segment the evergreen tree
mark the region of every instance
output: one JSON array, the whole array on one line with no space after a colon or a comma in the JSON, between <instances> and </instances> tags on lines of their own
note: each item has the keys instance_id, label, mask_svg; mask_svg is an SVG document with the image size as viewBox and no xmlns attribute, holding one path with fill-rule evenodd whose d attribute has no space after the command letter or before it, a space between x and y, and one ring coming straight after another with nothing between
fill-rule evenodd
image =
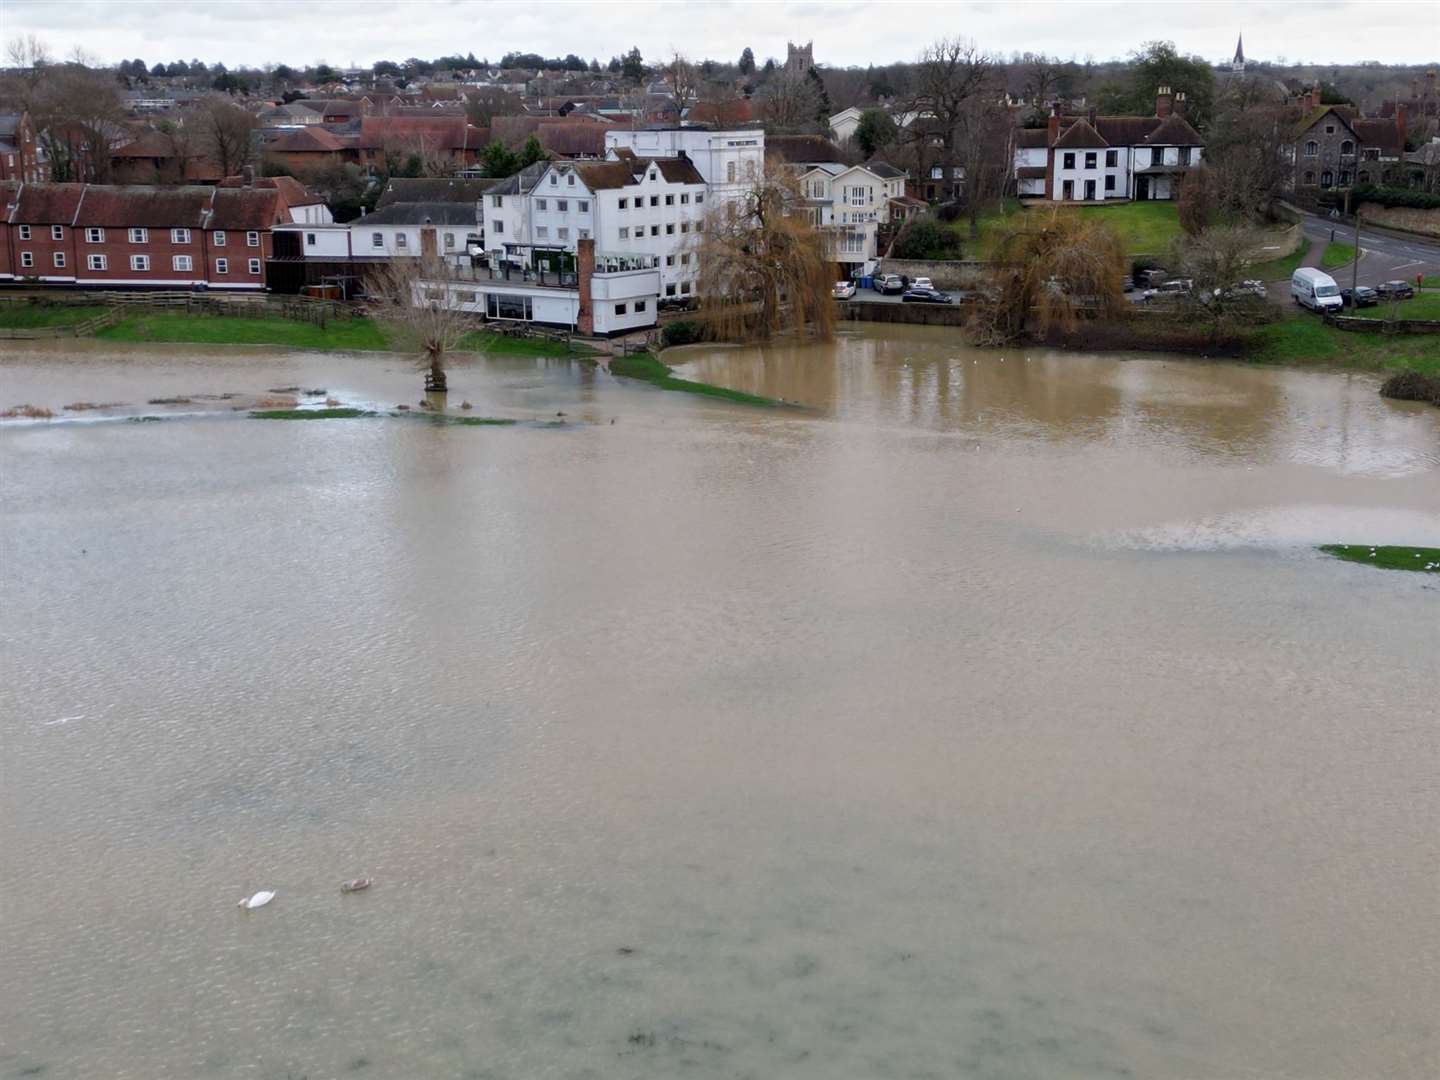
<instances>
[{"instance_id":1,"label":"evergreen tree","mask_svg":"<svg viewBox=\"0 0 1440 1080\"><path fill-rule=\"evenodd\" d=\"M547 159L548 155L535 135L531 134L520 151L517 168L522 168Z\"/></svg>"},{"instance_id":2,"label":"evergreen tree","mask_svg":"<svg viewBox=\"0 0 1440 1080\"><path fill-rule=\"evenodd\" d=\"M519 170L518 158L498 140L493 140L480 155L479 162L487 177L507 177Z\"/></svg>"},{"instance_id":3,"label":"evergreen tree","mask_svg":"<svg viewBox=\"0 0 1440 1080\"><path fill-rule=\"evenodd\" d=\"M738 63L738 70L740 74L745 75L754 73L756 67L754 55L751 48L747 46L743 50Z\"/></svg>"},{"instance_id":4,"label":"evergreen tree","mask_svg":"<svg viewBox=\"0 0 1440 1080\"><path fill-rule=\"evenodd\" d=\"M622 66L622 72L626 78L638 82L642 81L645 76L645 69L642 56L638 47L634 47L625 55Z\"/></svg>"}]
</instances>

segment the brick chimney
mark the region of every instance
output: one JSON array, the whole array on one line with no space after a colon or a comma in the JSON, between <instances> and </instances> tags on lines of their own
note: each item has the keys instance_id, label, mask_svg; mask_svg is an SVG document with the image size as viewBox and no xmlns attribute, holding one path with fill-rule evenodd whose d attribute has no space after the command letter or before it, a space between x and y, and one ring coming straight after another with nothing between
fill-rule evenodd
<instances>
[{"instance_id":1,"label":"brick chimney","mask_svg":"<svg viewBox=\"0 0 1440 1080\"><path fill-rule=\"evenodd\" d=\"M1174 95L1173 112L1178 116L1184 116L1186 105L1186 94L1183 92L1178 92Z\"/></svg>"},{"instance_id":2,"label":"brick chimney","mask_svg":"<svg viewBox=\"0 0 1440 1080\"><path fill-rule=\"evenodd\" d=\"M1095 127L1097 120L1097 111L1093 106L1088 110L1087 119L1091 127Z\"/></svg>"},{"instance_id":3,"label":"brick chimney","mask_svg":"<svg viewBox=\"0 0 1440 1080\"><path fill-rule=\"evenodd\" d=\"M579 298L576 325L578 332L588 336L594 334L594 325L592 291L592 282L595 266L594 239L589 237L577 240L577 265L579 288Z\"/></svg>"},{"instance_id":4,"label":"brick chimney","mask_svg":"<svg viewBox=\"0 0 1440 1080\"><path fill-rule=\"evenodd\" d=\"M1311 108L1317 108L1321 106L1321 102L1322 94L1320 86L1317 84L1311 88L1309 104Z\"/></svg>"},{"instance_id":5,"label":"brick chimney","mask_svg":"<svg viewBox=\"0 0 1440 1080\"><path fill-rule=\"evenodd\" d=\"M1173 98L1169 86L1160 86L1157 91L1155 114L1157 118L1166 118L1171 115Z\"/></svg>"},{"instance_id":6,"label":"brick chimney","mask_svg":"<svg viewBox=\"0 0 1440 1080\"><path fill-rule=\"evenodd\" d=\"M1054 147L1059 138L1060 108L1060 102L1052 102L1050 115L1047 119L1047 123L1045 171L1045 186L1044 195L1047 199L1053 197L1053 176L1055 153Z\"/></svg>"}]
</instances>

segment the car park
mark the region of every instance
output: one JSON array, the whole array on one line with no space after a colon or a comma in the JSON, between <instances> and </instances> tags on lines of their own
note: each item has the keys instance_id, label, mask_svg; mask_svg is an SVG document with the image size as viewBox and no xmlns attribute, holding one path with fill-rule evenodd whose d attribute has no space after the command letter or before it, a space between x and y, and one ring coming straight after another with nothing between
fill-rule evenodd
<instances>
[{"instance_id":1,"label":"car park","mask_svg":"<svg viewBox=\"0 0 1440 1080\"><path fill-rule=\"evenodd\" d=\"M953 302L952 297L947 293L931 288L924 288L912 287L905 290L901 297L902 302L949 304Z\"/></svg>"},{"instance_id":2,"label":"car park","mask_svg":"<svg viewBox=\"0 0 1440 1080\"><path fill-rule=\"evenodd\" d=\"M1382 283L1374 288L1378 298L1384 300L1411 299L1414 295L1414 288L1409 282L1402 280L1393 280Z\"/></svg>"},{"instance_id":3,"label":"car park","mask_svg":"<svg viewBox=\"0 0 1440 1080\"><path fill-rule=\"evenodd\" d=\"M1348 288L1342 289L1342 300L1345 306L1352 306L1357 308L1375 306L1379 303L1379 297L1375 289L1364 286L1359 286L1353 289Z\"/></svg>"},{"instance_id":4,"label":"car park","mask_svg":"<svg viewBox=\"0 0 1440 1080\"><path fill-rule=\"evenodd\" d=\"M836 299L848 299L853 298L856 294L856 284L851 280L837 282L832 289L832 297Z\"/></svg>"}]
</instances>

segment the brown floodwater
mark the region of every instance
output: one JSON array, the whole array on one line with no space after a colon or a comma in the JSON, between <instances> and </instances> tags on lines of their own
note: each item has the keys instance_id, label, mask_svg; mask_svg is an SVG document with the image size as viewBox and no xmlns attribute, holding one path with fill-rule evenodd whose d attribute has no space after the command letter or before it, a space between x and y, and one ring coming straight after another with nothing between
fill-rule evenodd
<instances>
[{"instance_id":1,"label":"brown floodwater","mask_svg":"<svg viewBox=\"0 0 1440 1080\"><path fill-rule=\"evenodd\" d=\"M571 361L498 360L453 371L451 405L536 423L458 428L408 416L298 422L252 420L232 408L293 385L362 406L417 402L422 378L398 357L56 342L0 356L0 404L50 407L58 419L0 423L0 1078L782 1077L1433 1078L1440 1067L1440 580L1333 561L1312 550L1320 542L1440 544L1440 410L1379 399L1374 378L1181 360L970 350L938 329L886 328L844 334L832 347L684 350L683 374L808 404L805 410L757 409L659 391ZM248 913L236 901L265 888L276 900Z\"/></svg>"}]
</instances>

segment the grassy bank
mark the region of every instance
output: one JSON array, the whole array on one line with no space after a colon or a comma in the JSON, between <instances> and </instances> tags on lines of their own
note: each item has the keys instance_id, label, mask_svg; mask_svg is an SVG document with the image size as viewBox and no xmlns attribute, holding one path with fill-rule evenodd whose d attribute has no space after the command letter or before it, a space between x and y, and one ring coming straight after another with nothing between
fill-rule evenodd
<instances>
[{"instance_id":1,"label":"grassy bank","mask_svg":"<svg viewBox=\"0 0 1440 1080\"><path fill-rule=\"evenodd\" d=\"M1342 331L1327 325L1314 315L1293 315L1273 324L1258 328L1247 336L1245 354L1247 359L1263 363L1331 366L1339 369L1381 371L1415 371L1429 375L1440 375L1440 335L1388 335Z\"/></svg>"},{"instance_id":2,"label":"grassy bank","mask_svg":"<svg viewBox=\"0 0 1440 1080\"><path fill-rule=\"evenodd\" d=\"M1440 548L1396 546L1332 545L1321 545L1319 550L1340 559L1383 569L1388 569L1440 574Z\"/></svg>"},{"instance_id":3,"label":"grassy bank","mask_svg":"<svg viewBox=\"0 0 1440 1080\"><path fill-rule=\"evenodd\" d=\"M540 338L522 338L480 330L476 330L464 335L456 351L483 353L492 356L538 357L594 356L594 351L586 347Z\"/></svg>"},{"instance_id":4,"label":"grassy bank","mask_svg":"<svg viewBox=\"0 0 1440 1080\"><path fill-rule=\"evenodd\" d=\"M320 350L348 350L381 351L389 348L388 340L379 326L369 319L336 319L322 326L269 315L256 317L195 315L173 312L146 312L127 317L95 335L102 340L142 343L149 342L268 345Z\"/></svg>"},{"instance_id":5,"label":"grassy bank","mask_svg":"<svg viewBox=\"0 0 1440 1080\"><path fill-rule=\"evenodd\" d=\"M1276 259L1258 263L1251 266L1248 272L1252 278L1266 282L1288 281L1308 254L1311 244L1309 237L1302 237L1298 248L1289 255Z\"/></svg>"},{"instance_id":6,"label":"grassy bank","mask_svg":"<svg viewBox=\"0 0 1440 1080\"><path fill-rule=\"evenodd\" d=\"M970 239L968 219L963 216L952 224L964 248L966 259L981 259L989 257L996 238L1010 228L1023 227L1053 212L1094 217L1117 235L1130 259L1142 255L1162 257L1168 253L1172 244L1181 234L1176 203L1172 201L1116 202L1108 205L1064 206L1053 207L1044 203L1024 206L1014 199L1007 199L1001 208L982 215L979 222L981 236L975 240Z\"/></svg>"},{"instance_id":7,"label":"grassy bank","mask_svg":"<svg viewBox=\"0 0 1440 1080\"><path fill-rule=\"evenodd\" d=\"M1333 270L1349 264L1355 259L1355 249L1354 245L1338 242L1331 242L1326 245L1321 257L1321 268L1328 270Z\"/></svg>"},{"instance_id":8,"label":"grassy bank","mask_svg":"<svg viewBox=\"0 0 1440 1080\"><path fill-rule=\"evenodd\" d=\"M630 356L613 358L609 365L610 371L617 376L645 381L661 389L677 391L752 405L777 406L785 404L778 400L718 386L686 380L675 376L672 369L652 354L644 353Z\"/></svg>"},{"instance_id":9,"label":"grassy bank","mask_svg":"<svg viewBox=\"0 0 1440 1080\"><path fill-rule=\"evenodd\" d=\"M98 305L83 305L69 306L6 302L0 304L0 328L13 329L26 329L73 325L103 314L108 309Z\"/></svg>"},{"instance_id":10,"label":"grassy bank","mask_svg":"<svg viewBox=\"0 0 1440 1080\"><path fill-rule=\"evenodd\" d=\"M1407 319L1440 320L1440 293L1429 291L1417 294L1413 299L1399 301L1395 312L1398 318ZM1390 313L1390 303L1383 301L1375 307L1347 310L1345 314L1372 319L1386 319Z\"/></svg>"}]
</instances>

